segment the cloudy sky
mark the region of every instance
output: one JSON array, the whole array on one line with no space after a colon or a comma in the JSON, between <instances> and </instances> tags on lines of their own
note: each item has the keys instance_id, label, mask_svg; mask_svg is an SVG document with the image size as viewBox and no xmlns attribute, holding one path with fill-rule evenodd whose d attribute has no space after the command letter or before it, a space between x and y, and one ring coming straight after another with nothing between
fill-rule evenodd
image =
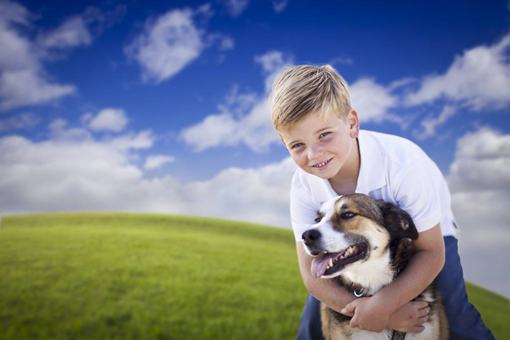
<instances>
[{"instance_id":1,"label":"cloudy sky","mask_svg":"<svg viewBox=\"0 0 510 340\"><path fill-rule=\"evenodd\" d=\"M402 135L417 143L435 160L450 183L455 214L462 229L461 250L467 279L510 297L510 277L507 260L510 256L510 119L510 7L507 1L401 1L383 2L269 0L265 1L235 0L148 2L131 0L125 2L59 1L0 1L0 215L42 211L91 211L106 210L174 213L223 217L289 227L288 202L289 182L294 166L270 126L268 92L274 75L287 64L332 64L351 84L354 105L361 118L363 128Z\"/></svg>"}]
</instances>

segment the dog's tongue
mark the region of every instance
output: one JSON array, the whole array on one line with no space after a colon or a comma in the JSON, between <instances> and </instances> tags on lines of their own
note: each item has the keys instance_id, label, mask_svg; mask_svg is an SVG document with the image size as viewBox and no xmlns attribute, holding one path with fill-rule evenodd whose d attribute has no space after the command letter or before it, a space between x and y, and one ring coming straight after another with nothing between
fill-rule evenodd
<instances>
[{"instance_id":1,"label":"dog's tongue","mask_svg":"<svg viewBox=\"0 0 510 340\"><path fill-rule=\"evenodd\" d=\"M337 254L331 253L333 254L326 254L322 256L313 258L311 266L311 271L314 278L318 278L322 276L327 269L327 266L330 259L336 257Z\"/></svg>"}]
</instances>

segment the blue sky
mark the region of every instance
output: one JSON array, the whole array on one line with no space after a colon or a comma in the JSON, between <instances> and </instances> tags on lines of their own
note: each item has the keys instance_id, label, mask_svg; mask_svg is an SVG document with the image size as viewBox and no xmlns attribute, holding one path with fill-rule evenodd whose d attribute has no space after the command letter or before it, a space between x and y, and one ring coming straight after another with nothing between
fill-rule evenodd
<instances>
[{"instance_id":1,"label":"blue sky","mask_svg":"<svg viewBox=\"0 0 510 340\"><path fill-rule=\"evenodd\" d=\"M454 212L462 227L461 244L467 278L510 297L509 275L488 268L488 260L505 267L510 239L508 232L510 189L510 119L510 56L509 3L504 1L272 1L230 0L226 1L120 2L0 1L0 214L40 211L97 210L138 211L210 215L288 227L288 189L293 166L270 126L268 96L272 78L287 64L332 64L349 82L363 128L401 135L419 144L437 162L451 186Z\"/></svg>"}]
</instances>

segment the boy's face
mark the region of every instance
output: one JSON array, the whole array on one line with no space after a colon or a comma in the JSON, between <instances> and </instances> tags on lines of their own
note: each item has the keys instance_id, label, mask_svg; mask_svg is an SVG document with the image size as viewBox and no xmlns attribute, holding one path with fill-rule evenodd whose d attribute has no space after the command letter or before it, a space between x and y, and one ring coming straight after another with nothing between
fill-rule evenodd
<instances>
[{"instance_id":1,"label":"boy's face","mask_svg":"<svg viewBox=\"0 0 510 340\"><path fill-rule=\"evenodd\" d=\"M359 129L359 122L355 111L350 111L346 118L339 118L335 115L329 113L324 120L316 113L310 114L289 128L279 133L293 160L300 168L306 172L324 179L330 179L337 175L345 164L350 160L353 155L353 148Z\"/></svg>"}]
</instances>

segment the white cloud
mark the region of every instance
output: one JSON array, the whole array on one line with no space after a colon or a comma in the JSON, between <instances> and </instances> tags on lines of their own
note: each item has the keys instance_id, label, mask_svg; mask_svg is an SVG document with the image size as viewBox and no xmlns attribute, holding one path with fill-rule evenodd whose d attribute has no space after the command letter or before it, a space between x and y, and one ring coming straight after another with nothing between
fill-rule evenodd
<instances>
[{"instance_id":1,"label":"white cloud","mask_svg":"<svg viewBox=\"0 0 510 340\"><path fill-rule=\"evenodd\" d=\"M262 67L263 71L266 76L265 81L265 85L266 93L270 92L275 78L281 70L288 66L291 66L293 63L292 56L287 56L279 51L273 50L265 53L254 58L254 61Z\"/></svg>"},{"instance_id":2,"label":"white cloud","mask_svg":"<svg viewBox=\"0 0 510 340\"><path fill-rule=\"evenodd\" d=\"M176 159L175 158L170 156L160 155L152 155L148 157L147 158L145 162L144 167L144 168L148 170L151 170L159 168L165 164L172 162Z\"/></svg>"},{"instance_id":3,"label":"white cloud","mask_svg":"<svg viewBox=\"0 0 510 340\"><path fill-rule=\"evenodd\" d=\"M205 38L205 42L204 44L208 47L216 44L217 45L219 50L221 51L225 51L233 49L235 47L235 43L234 39L229 36L226 35L221 33L209 33Z\"/></svg>"},{"instance_id":4,"label":"white cloud","mask_svg":"<svg viewBox=\"0 0 510 340\"><path fill-rule=\"evenodd\" d=\"M83 18L79 17L73 17L64 22L57 28L40 36L39 41L40 46L44 48L67 48L85 45L89 45L92 41L92 37L87 27Z\"/></svg>"},{"instance_id":5,"label":"white cloud","mask_svg":"<svg viewBox=\"0 0 510 340\"><path fill-rule=\"evenodd\" d=\"M116 149L121 150L143 149L147 149L152 147L154 143L154 137L153 133L149 130L144 130L137 133L131 133L124 135L118 136L108 141L107 144Z\"/></svg>"},{"instance_id":6,"label":"white cloud","mask_svg":"<svg viewBox=\"0 0 510 340\"><path fill-rule=\"evenodd\" d=\"M264 54L255 57L254 60L262 66L264 72L269 73L273 73L277 70L281 68L287 61L283 54L279 51L272 50L274 51L269 51Z\"/></svg>"},{"instance_id":7,"label":"white cloud","mask_svg":"<svg viewBox=\"0 0 510 340\"><path fill-rule=\"evenodd\" d=\"M189 201L193 200L197 205L195 214L212 215L275 225L288 228L291 224L288 212L288 194L290 190L290 181L295 168L294 163L289 157L279 162L252 169L230 168L222 171L210 180L199 182L192 182L185 185L185 189L189 192Z\"/></svg>"},{"instance_id":8,"label":"white cloud","mask_svg":"<svg viewBox=\"0 0 510 340\"><path fill-rule=\"evenodd\" d=\"M181 139L186 143L192 146L195 151L202 151L212 147L225 146L233 146L244 144L255 152L265 151L272 144L279 140L270 123L270 102L268 97L273 78L279 70L287 64L283 55L279 52L272 51L255 58L256 62L261 64L266 75L265 82L266 86L265 93L259 95L253 94L238 94L236 89L228 95L226 103L219 107L219 113L209 115L199 123L184 129L180 134Z\"/></svg>"},{"instance_id":9,"label":"white cloud","mask_svg":"<svg viewBox=\"0 0 510 340\"><path fill-rule=\"evenodd\" d=\"M505 268L510 254L508 247L510 243L510 234L509 230L510 212L507 205L510 200L510 175L507 170L510 165L510 135L500 133L486 127L467 134L458 140L455 158L450 167L448 179L452 193L452 207L461 230L460 243L465 275L467 279L510 297L510 287L508 281L507 272L492 268ZM492 262L491 267L486 264L487 258Z\"/></svg>"},{"instance_id":10,"label":"white cloud","mask_svg":"<svg viewBox=\"0 0 510 340\"><path fill-rule=\"evenodd\" d=\"M441 112L437 117L429 117L425 119L420 123L423 128L423 131L419 132L415 132L415 136L419 139L425 139L435 135L436 129L445 123L457 113L457 108L453 106L446 105Z\"/></svg>"},{"instance_id":11,"label":"white cloud","mask_svg":"<svg viewBox=\"0 0 510 340\"><path fill-rule=\"evenodd\" d=\"M373 79L367 78L361 78L355 82L350 86L351 94L351 102L353 107L358 113L359 117L362 122L366 122L370 121L379 122L385 120L390 120L399 121L398 117L395 116L390 113L390 109L396 106L398 102L398 98L392 94L390 90L387 89L383 86L376 83Z\"/></svg>"},{"instance_id":12,"label":"white cloud","mask_svg":"<svg viewBox=\"0 0 510 340\"><path fill-rule=\"evenodd\" d=\"M334 65L352 65L354 62L351 58L339 56L340 57L335 57L328 62L327 64Z\"/></svg>"},{"instance_id":13,"label":"white cloud","mask_svg":"<svg viewBox=\"0 0 510 340\"><path fill-rule=\"evenodd\" d=\"M98 113L95 117L85 116L84 119L87 123L90 129L97 131L113 131L118 132L124 129L128 122L128 120L125 114L124 110L120 109L112 108L105 108Z\"/></svg>"},{"instance_id":14,"label":"white cloud","mask_svg":"<svg viewBox=\"0 0 510 340\"><path fill-rule=\"evenodd\" d=\"M46 102L75 93L75 87L72 85L64 85L51 83L41 69L39 65L26 65L25 69L9 68L0 70L0 110L7 110L19 107L38 104ZM0 45L7 46L2 43L2 37L0 37Z\"/></svg>"},{"instance_id":15,"label":"white cloud","mask_svg":"<svg viewBox=\"0 0 510 340\"><path fill-rule=\"evenodd\" d=\"M50 123L49 127L50 133L52 140L57 141L63 142L80 141L92 140L92 136L90 132L83 128L69 128L67 120L61 119L56 119Z\"/></svg>"},{"instance_id":16,"label":"white cloud","mask_svg":"<svg viewBox=\"0 0 510 340\"><path fill-rule=\"evenodd\" d=\"M503 135L489 128L481 128L475 132L467 134L458 140L456 153L454 162L450 165L450 184L455 191L476 193L482 190L510 190L510 152L510 135Z\"/></svg>"},{"instance_id":17,"label":"white cloud","mask_svg":"<svg viewBox=\"0 0 510 340\"><path fill-rule=\"evenodd\" d=\"M405 101L408 105L418 105L435 101L442 98L453 101L476 111L498 109L508 107L510 103L510 33L501 39L497 44L490 46L479 46L466 51L460 56L456 57L453 63L444 74L427 76L423 81L418 91L408 94Z\"/></svg>"},{"instance_id":18,"label":"white cloud","mask_svg":"<svg viewBox=\"0 0 510 340\"><path fill-rule=\"evenodd\" d=\"M54 82L46 70L45 63L63 58L62 50L69 50L77 46L89 45L92 41L92 35L89 30L88 24L100 21L105 16L98 10L91 9L81 16L75 16L65 20L59 27L45 32L39 33L37 38L30 38L25 32L38 31L32 24L34 16L24 7L14 2L8 1L0 1L0 43L0 103L0 110L8 110L20 107L40 104L76 93L76 88L70 84L61 84ZM107 16L112 20L114 14ZM114 13L118 17L119 10ZM56 52L60 51L60 55Z\"/></svg>"},{"instance_id":19,"label":"white cloud","mask_svg":"<svg viewBox=\"0 0 510 340\"><path fill-rule=\"evenodd\" d=\"M15 130L23 130L30 129L34 127L38 124L39 120L34 114L28 113L22 113L11 117L7 118L0 119L0 133L3 132Z\"/></svg>"},{"instance_id":20,"label":"white cloud","mask_svg":"<svg viewBox=\"0 0 510 340\"><path fill-rule=\"evenodd\" d=\"M292 161L288 158L280 162L253 169L228 168L208 180L183 183L169 176L148 178L143 169L136 165L140 148L147 150L152 147L150 132L142 132L124 136L111 140L100 140L91 135L80 138L64 139L53 136L45 140L33 141L21 136L13 135L0 138L0 168L2 172L0 179L0 210L2 214L18 212L88 210L110 210L190 214L238 219L289 227L288 206L288 195L291 175L294 169ZM172 157L161 155L154 155L147 158L144 166L150 169L171 161ZM56 119L51 128L55 131L60 131L60 135L73 135L65 121Z\"/></svg>"},{"instance_id":21,"label":"white cloud","mask_svg":"<svg viewBox=\"0 0 510 340\"><path fill-rule=\"evenodd\" d=\"M223 50L229 50L234 48L235 44L234 40L230 37L226 36L221 36L220 43L220 49Z\"/></svg>"},{"instance_id":22,"label":"white cloud","mask_svg":"<svg viewBox=\"0 0 510 340\"><path fill-rule=\"evenodd\" d=\"M134 59L142 66L143 72L143 80L148 81L161 82L173 76L198 57L202 51L204 47L202 40L202 34L195 26L193 22L193 12L189 9L183 9L181 10L172 10L159 17L155 21L146 25L145 31L134 40L126 49L127 54Z\"/></svg>"},{"instance_id":23,"label":"white cloud","mask_svg":"<svg viewBox=\"0 0 510 340\"><path fill-rule=\"evenodd\" d=\"M273 0L273 3L272 1L274 11L278 13L282 12L287 6L289 1L287 0Z\"/></svg>"},{"instance_id":24,"label":"white cloud","mask_svg":"<svg viewBox=\"0 0 510 340\"><path fill-rule=\"evenodd\" d=\"M244 12L247 8L249 4L249 0L224 0L222 1L230 15L235 17L238 16Z\"/></svg>"},{"instance_id":25,"label":"white cloud","mask_svg":"<svg viewBox=\"0 0 510 340\"><path fill-rule=\"evenodd\" d=\"M205 49L217 44L220 51L226 51L234 48L235 43L232 38L224 34L215 32L206 34L205 28L201 28L214 14L209 4L205 4L194 10L188 8L171 10L153 20L148 20L142 33L137 36L125 49L127 56L137 62L142 67L142 80L149 82L159 83L174 76L198 58ZM220 55L220 60L224 58L224 55Z\"/></svg>"}]
</instances>

